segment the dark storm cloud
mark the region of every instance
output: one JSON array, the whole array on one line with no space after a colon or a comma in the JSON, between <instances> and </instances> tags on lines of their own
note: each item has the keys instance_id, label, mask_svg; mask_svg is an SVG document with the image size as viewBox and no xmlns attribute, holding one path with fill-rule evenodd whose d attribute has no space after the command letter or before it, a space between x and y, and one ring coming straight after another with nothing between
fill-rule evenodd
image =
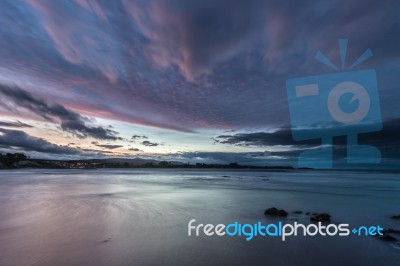
<instances>
[{"instance_id":1,"label":"dark storm cloud","mask_svg":"<svg viewBox=\"0 0 400 266\"><path fill-rule=\"evenodd\" d=\"M123 147L123 145L119 145L105 144L96 144L95 146L108 149L115 149Z\"/></svg>"},{"instance_id":2,"label":"dark storm cloud","mask_svg":"<svg viewBox=\"0 0 400 266\"><path fill-rule=\"evenodd\" d=\"M141 144L145 146L151 147L160 145L161 144L149 141L142 141Z\"/></svg>"},{"instance_id":3,"label":"dark storm cloud","mask_svg":"<svg viewBox=\"0 0 400 266\"><path fill-rule=\"evenodd\" d=\"M382 112L385 118L398 116L396 107L400 93L395 84L400 84L400 77L395 70L399 68L400 27L398 17L400 2L395 0L383 1L362 0L350 1L325 1L307 0L303 1L187 0L156 1L139 0L135 1L27 1L1 1L0 6L0 60L0 84L16 83L25 88L24 84L34 84L42 90L28 89L50 101L76 106L97 116L157 127L189 132L202 128L257 128L273 125L281 126L289 123L285 87L286 78L335 72L313 60L316 52L321 49L336 65L340 62L337 45L337 38L350 38L347 65L353 62L367 47L372 49L375 56L361 67L376 68L381 86Z\"/></svg>"},{"instance_id":4,"label":"dark storm cloud","mask_svg":"<svg viewBox=\"0 0 400 266\"><path fill-rule=\"evenodd\" d=\"M217 143L241 146L255 146L259 147L268 146L290 146L290 151L274 152L272 154L286 157L298 154L299 151L314 148L318 148L320 145L320 139L305 141L293 141L291 130L289 127L284 127L272 132L265 132L243 133L228 135L220 135L214 139ZM400 135L400 118L385 120L381 131L359 134L358 137L358 143L376 146L380 149L383 158L400 158L400 152L398 148L400 145L399 133ZM345 154L347 147L347 141L345 136L333 137L334 151L338 153ZM362 131L366 131L368 130L363 130L361 125L358 130ZM327 127L327 131L326 135L329 135L329 130Z\"/></svg>"},{"instance_id":5,"label":"dark storm cloud","mask_svg":"<svg viewBox=\"0 0 400 266\"><path fill-rule=\"evenodd\" d=\"M78 155L82 154L82 151L78 149L65 146L61 146L51 143L44 139L31 136L22 131L16 130L12 130L0 128L0 146L6 148L15 148L20 149L23 151L32 151L44 153L63 155Z\"/></svg>"},{"instance_id":6,"label":"dark storm cloud","mask_svg":"<svg viewBox=\"0 0 400 266\"><path fill-rule=\"evenodd\" d=\"M300 142L294 141L292 137L292 131L290 127L283 127L271 132L263 132L241 133L229 135L220 135L213 139L216 143L244 146L253 145L257 146L292 145ZM383 122L382 131L359 134L361 140L362 140L375 145L381 145L385 146L394 145L400 145L400 139L398 138L400 131L400 117L395 119L390 119ZM356 130L367 132L368 130L362 128L364 127L369 128L369 125L360 125ZM330 128L325 128L326 131L325 135L329 135ZM300 130L304 132L307 130Z\"/></svg>"},{"instance_id":7,"label":"dark storm cloud","mask_svg":"<svg viewBox=\"0 0 400 266\"><path fill-rule=\"evenodd\" d=\"M265 132L245 133L229 135L222 135L217 138L217 142L229 145L248 146L253 146L261 148L268 148L268 151L235 153L219 152L183 152L170 157L186 162L222 163L225 164L233 162L237 162L244 165L286 165L297 166L298 155L304 150L319 149L321 144L319 139L308 141L294 141L291 136L291 132L289 128L282 128L272 132ZM380 150L382 157L381 164L376 166L372 165L359 165L360 168L369 167L381 167L398 168L400 153L399 147L400 143L399 135L400 133L400 119L397 118L384 121L382 130L377 132L364 133L358 135L358 144L363 145L371 145L376 147ZM345 136L342 136L333 138L333 158L336 165L342 167L346 167L347 145L347 140ZM287 148L274 150L275 147Z\"/></svg>"},{"instance_id":8,"label":"dark storm cloud","mask_svg":"<svg viewBox=\"0 0 400 266\"><path fill-rule=\"evenodd\" d=\"M236 145L241 146L241 145L246 146L252 145L259 146L288 145L293 145L294 143L292 136L291 129L287 127L285 128L281 128L273 132L260 132L246 133L242 133L231 135L222 135L218 136L214 139L216 143Z\"/></svg>"},{"instance_id":9,"label":"dark storm cloud","mask_svg":"<svg viewBox=\"0 0 400 266\"><path fill-rule=\"evenodd\" d=\"M21 128L32 128L32 126L25 123L23 123L20 121L0 121L0 127L4 127Z\"/></svg>"},{"instance_id":10,"label":"dark storm cloud","mask_svg":"<svg viewBox=\"0 0 400 266\"><path fill-rule=\"evenodd\" d=\"M397 158L397 164L400 157L400 148L399 150L400 142L400 118L394 118L396 119L391 119L384 122L382 130L378 132L374 132L362 134L359 137L359 144L365 144L372 145L378 147L381 151L382 157L387 158Z\"/></svg>"},{"instance_id":11,"label":"dark storm cloud","mask_svg":"<svg viewBox=\"0 0 400 266\"><path fill-rule=\"evenodd\" d=\"M79 114L67 109L63 106L59 104L50 104L43 100L35 97L32 94L17 87L0 86L0 94L8 98L12 101L19 107L25 108L44 118L49 121L55 122L55 120L59 120L61 129L68 132L72 133L80 138L93 137L93 138L109 140L116 140L120 138L116 136L116 131L98 126L88 126L90 122L88 118L84 117Z\"/></svg>"},{"instance_id":12,"label":"dark storm cloud","mask_svg":"<svg viewBox=\"0 0 400 266\"><path fill-rule=\"evenodd\" d=\"M378 132L374 132L362 134L360 135L362 140L364 140L371 144L378 145L390 146L392 145L396 146L400 145L400 118L396 118L384 121L382 130Z\"/></svg>"}]
</instances>

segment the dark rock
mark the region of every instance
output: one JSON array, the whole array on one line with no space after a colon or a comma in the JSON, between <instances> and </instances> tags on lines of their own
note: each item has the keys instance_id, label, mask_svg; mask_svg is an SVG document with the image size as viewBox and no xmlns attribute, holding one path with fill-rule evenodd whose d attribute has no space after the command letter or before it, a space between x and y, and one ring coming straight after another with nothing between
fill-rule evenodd
<instances>
[{"instance_id":1,"label":"dark rock","mask_svg":"<svg viewBox=\"0 0 400 266\"><path fill-rule=\"evenodd\" d=\"M310 212L306 212L305 215L310 215Z\"/></svg>"},{"instance_id":2,"label":"dark rock","mask_svg":"<svg viewBox=\"0 0 400 266\"><path fill-rule=\"evenodd\" d=\"M97 195L100 197L111 197L115 195L116 194L110 193L102 193Z\"/></svg>"},{"instance_id":3,"label":"dark rock","mask_svg":"<svg viewBox=\"0 0 400 266\"><path fill-rule=\"evenodd\" d=\"M264 215L276 216L281 217L285 217L289 214L284 210L282 209L278 209L274 207L268 209L266 209L264 213Z\"/></svg>"},{"instance_id":4,"label":"dark rock","mask_svg":"<svg viewBox=\"0 0 400 266\"><path fill-rule=\"evenodd\" d=\"M398 241L397 239L387 234L383 234L385 235L379 236L378 235L377 239L387 242L393 242Z\"/></svg>"},{"instance_id":5,"label":"dark rock","mask_svg":"<svg viewBox=\"0 0 400 266\"><path fill-rule=\"evenodd\" d=\"M400 220L400 213L399 215L395 215L391 216L391 220L392 219Z\"/></svg>"},{"instance_id":6,"label":"dark rock","mask_svg":"<svg viewBox=\"0 0 400 266\"><path fill-rule=\"evenodd\" d=\"M105 244L111 241L112 238L111 237L106 239L105 239L98 242L96 245L100 245Z\"/></svg>"},{"instance_id":7,"label":"dark rock","mask_svg":"<svg viewBox=\"0 0 400 266\"><path fill-rule=\"evenodd\" d=\"M332 217L328 214L326 213L322 213L320 214L312 214L315 216L310 217L310 221L313 222L330 222L330 217Z\"/></svg>"},{"instance_id":8,"label":"dark rock","mask_svg":"<svg viewBox=\"0 0 400 266\"><path fill-rule=\"evenodd\" d=\"M382 233L387 234L400 234L400 230L389 228L382 231L384 232Z\"/></svg>"},{"instance_id":9,"label":"dark rock","mask_svg":"<svg viewBox=\"0 0 400 266\"><path fill-rule=\"evenodd\" d=\"M293 213L298 214L302 214L302 211L293 211Z\"/></svg>"}]
</instances>

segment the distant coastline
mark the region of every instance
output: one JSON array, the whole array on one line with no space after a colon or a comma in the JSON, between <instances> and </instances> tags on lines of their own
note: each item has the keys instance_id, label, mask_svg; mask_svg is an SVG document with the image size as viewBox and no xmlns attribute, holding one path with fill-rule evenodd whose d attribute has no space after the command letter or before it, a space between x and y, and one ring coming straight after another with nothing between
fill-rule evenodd
<instances>
[{"instance_id":1,"label":"distant coastline","mask_svg":"<svg viewBox=\"0 0 400 266\"><path fill-rule=\"evenodd\" d=\"M30 158L22 153L13 153L1 154L0 152L0 170L6 170L30 168L37 169L114 169L118 168L125 169L137 169L141 168L150 169L212 169L216 170L220 169L237 170L259 170L282 171L314 170L323 171L346 171L369 172L383 172L400 173L400 169L392 168L339 168L325 169L303 168L297 168L292 166L266 165L262 166L248 165L244 165L234 162L223 164L191 163L185 163L178 161L170 161L139 158L115 158L93 159L67 160L59 160Z\"/></svg>"},{"instance_id":2,"label":"distant coastline","mask_svg":"<svg viewBox=\"0 0 400 266\"><path fill-rule=\"evenodd\" d=\"M39 159L30 158L22 153L8 153L6 154L0 154L0 169L40 168L45 169L90 169L113 168L163 168L198 169L237 169L282 170L292 170L297 169L291 166L265 166L243 165L234 162L227 164L215 164L197 163L193 164L176 161L161 161L149 159L135 158L130 159L126 158L89 159L75 160L61 160Z\"/></svg>"}]
</instances>

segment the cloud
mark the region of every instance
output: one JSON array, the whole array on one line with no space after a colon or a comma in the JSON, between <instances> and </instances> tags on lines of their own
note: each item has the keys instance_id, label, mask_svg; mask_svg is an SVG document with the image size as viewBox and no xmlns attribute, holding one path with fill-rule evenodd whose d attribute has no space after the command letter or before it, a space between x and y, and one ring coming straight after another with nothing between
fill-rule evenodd
<instances>
[{"instance_id":1,"label":"cloud","mask_svg":"<svg viewBox=\"0 0 400 266\"><path fill-rule=\"evenodd\" d=\"M25 123L23 123L17 120L18 121L0 121L0 127L4 127L21 128L30 128L34 127Z\"/></svg>"},{"instance_id":2,"label":"cloud","mask_svg":"<svg viewBox=\"0 0 400 266\"><path fill-rule=\"evenodd\" d=\"M216 143L233 145L242 146L273 146L277 145L286 146L300 146L311 147L316 145L316 143L310 142L295 142L292 137L292 133L290 127L285 127L279 128L274 131L270 132L259 132L245 133L241 133L230 135L220 135L213 139Z\"/></svg>"},{"instance_id":3,"label":"cloud","mask_svg":"<svg viewBox=\"0 0 400 266\"><path fill-rule=\"evenodd\" d=\"M292 141L290 129L279 129L274 132L261 132L247 133L243 133L232 135L222 135L218 136L213 140L217 143L234 145L243 146L247 146L251 145L260 146L283 145L289 145L293 144L293 139Z\"/></svg>"},{"instance_id":4,"label":"cloud","mask_svg":"<svg viewBox=\"0 0 400 266\"><path fill-rule=\"evenodd\" d=\"M143 152L143 150L141 150L138 148L130 148L127 150L139 152Z\"/></svg>"},{"instance_id":5,"label":"cloud","mask_svg":"<svg viewBox=\"0 0 400 266\"><path fill-rule=\"evenodd\" d=\"M49 121L54 122L59 121L61 129L65 131L73 134L79 138L84 138L89 137L106 140L116 140L121 138L116 136L118 132L110 129L97 126L90 126L89 123L90 123L89 119L77 113L67 109L63 106L59 104L50 104L43 100L33 96L28 92L16 87L0 86L0 93L11 100L17 105L27 109L44 118Z\"/></svg>"},{"instance_id":6,"label":"cloud","mask_svg":"<svg viewBox=\"0 0 400 266\"><path fill-rule=\"evenodd\" d=\"M96 144L97 147L100 147L108 149L115 149L123 147L123 145L119 145L105 144Z\"/></svg>"},{"instance_id":7,"label":"cloud","mask_svg":"<svg viewBox=\"0 0 400 266\"><path fill-rule=\"evenodd\" d=\"M289 124L285 82L288 78L331 73L329 69L314 60L315 53L320 49L336 64L341 63L336 39L349 38L346 66L352 63L366 48L371 48L375 55L361 67L377 69L384 118L397 117L400 79L397 70L400 64L400 27L398 21L399 0L379 1L364 0L323 2L315 0L294 1L230 0L94 1L85 1L46 2L34 1L0 1L0 41L1 45L0 54L0 83L4 85L15 84L46 100L87 112L92 116L118 120L143 125L187 132L195 132L200 129L252 129Z\"/></svg>"},{"instance_id":8,"label":"cloud","mask_svg":"<svg viewBox=\"0 0 400 266\"><path fill-rule=\"evenodd\" d=\"M172 65L178 65L182 74L189 80L193 80L200 75L208 72L216 64L220 63L242 51L248 46L256 33L262 34L262 27L258 24L264 16L263 12L266 8L265 1L254 0L250 5L247 1L218 0L220 1L206 0L200 2L196 1L156 2L140 1L136 2L124 1L127 10L141 33L150 42L145 51L152 54L150 59L160 67Z\"/></svg>"},{"instance_id":9,"label":"cloud","mask_svg":"<svg viewBox=\"0 0 400 266\"><path fill-rule=\"evenodd\" d=\"M285 157L297 156L300 151L308 149L318 148L321 144L321 139L316 139L305 141L293 141L291 130L289 127L283 127L271 132L264 132L242 133L230 135L221 135L214 138L216 143L239 146L250 146L270 148L277 146L288 147L284 150L271 152L273 154ZM383 158L400 158L400 152L398 148L400 145L400 139L398 138L400 130L400 118L396 118L394 119L390 119L383 122L383 127L381 131L358 134L358 144L363 145L373 145L380 149ZM333 145L334 153L342 156L346 156L347 144L346 136L333 137ZM362 130L362 128L369 125L359 125L359 132L365 132L369 130ZM326 129L327 131L326 135L329 135L329 129Z\"/></svg>"},{"instance_id":10,"label":"cloud","mask_svg":"<svg viewBox=\"0 0 400 266\"><path fill-rule=\"evenodd\" d=\"M365 133L359 135L359 144L365 144L372 145L378 147L381 151L383 158L395 158L398 164L400 157L400 149L399 151L400 141L399 137L400 131L400 118L395 118L384 121L382 130L378 132Z\"/></svg>"},{"instance_id":11,"label":"cloud","mask_svg":"<svg viewBox=\"0 0 400 266\"><path fill-rule=\"evenodd\" d=\"M62 155L80 155L83 153L80 149L57 145L49 142L47 140L28 135L23 131L0 128L1 135L0 136L0 146L6 148L15 148L20 149L24 151L36 151L36 152L53 154Z\"/></svg>"},{"instance_id":12,"label":"cloud","mask_svg":"<svg viewBox=\"0 0 400 266\"><path fill-rule=\"evenodd\" d=\"M134 140L139 139L148 139L148 137L143 135L134 135L130 138Z\"/></svg>"},{"instance_id":13,"label":"cloud","mask_svg":"<svg viewBox=\"0 0 400 266\"><path fill-rule=\"evenodd\" d=\"M160 145L161 144L153 142L147 141L142 141L141 144L145 146L151 147Z\"/></svg>"}]
</instances>

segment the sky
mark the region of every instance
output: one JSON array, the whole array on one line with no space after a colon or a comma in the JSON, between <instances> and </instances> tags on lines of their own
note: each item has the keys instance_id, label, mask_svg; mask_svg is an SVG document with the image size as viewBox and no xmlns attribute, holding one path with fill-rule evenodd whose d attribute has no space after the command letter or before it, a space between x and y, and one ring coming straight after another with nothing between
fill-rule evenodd
<instances>
[{"instance_id":1,"label":"sky","mask_svg":"<svg viewBox=\"0 0 400 266\"><path fill-rule=\"evenodd\" d=\"M345 69L369 48L374 55L354 69L372 69L376 70L382 125L382 131L360 134L359 141L376 146L381 150L383 164L399 167L400 121L399 107L400 91L400 2L395 0L382 1L366 0L338 1L290 0L286 1L201 0L45 1L0 1L0 153L23 152L34 158L50 158L69 159L117 157L166 159L186 162L225 163L235 162L257 165L295 165L299 152L317 147L318 140L299 142L292 139L286 80L292 78L329 74L340 72L314 59L319 50L335 65L339 66L341 62L337 39L348 39L348 43ZM334 140L340 158L346 140L340 137Z\"/></svg>"}]
</instances>

